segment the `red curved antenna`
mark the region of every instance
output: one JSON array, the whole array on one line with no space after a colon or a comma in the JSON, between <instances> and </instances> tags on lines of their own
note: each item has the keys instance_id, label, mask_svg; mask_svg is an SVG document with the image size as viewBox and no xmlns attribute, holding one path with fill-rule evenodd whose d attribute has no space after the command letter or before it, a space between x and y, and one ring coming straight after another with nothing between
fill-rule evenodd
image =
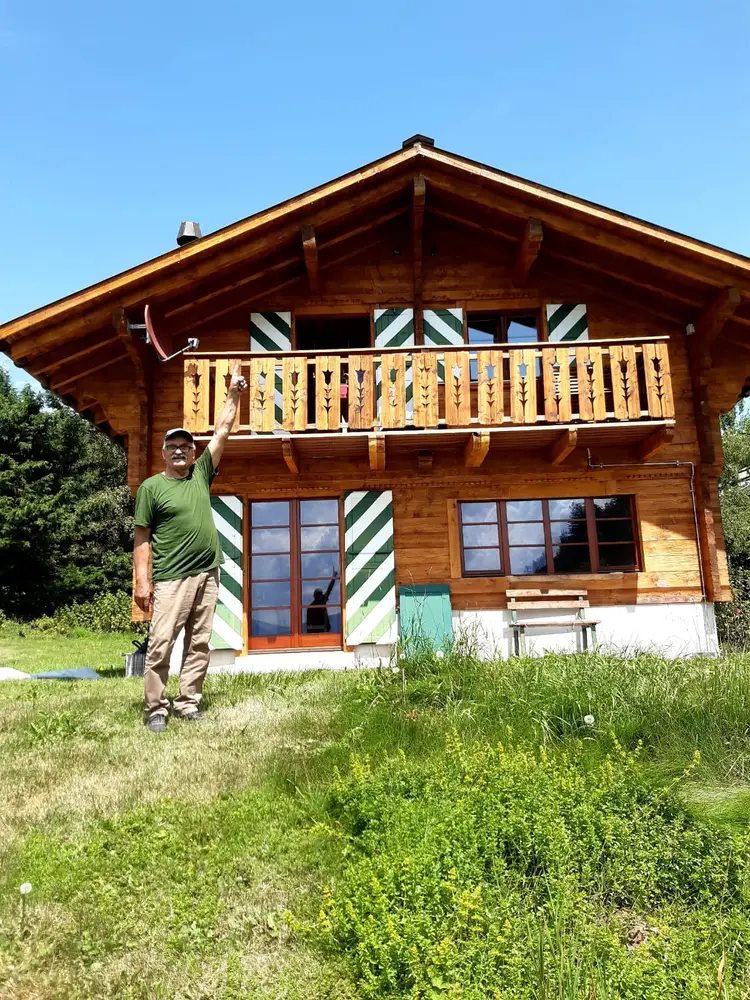
<instances>
[{"instance_id":1,"label":"red curved antenna","mask_svg":"<svg viewBox=\"0 0 750 1000\"><path fill-rule=\"evenodd\" d=\"M154 317L150 305L146 304L144 311L146 329L149 340L161 361L165 361L173 355L173 344L171 334L163 327L157 318L157 322L160 327L158 333L155 329L154 322Z\"/></svg>"}]
</instances>

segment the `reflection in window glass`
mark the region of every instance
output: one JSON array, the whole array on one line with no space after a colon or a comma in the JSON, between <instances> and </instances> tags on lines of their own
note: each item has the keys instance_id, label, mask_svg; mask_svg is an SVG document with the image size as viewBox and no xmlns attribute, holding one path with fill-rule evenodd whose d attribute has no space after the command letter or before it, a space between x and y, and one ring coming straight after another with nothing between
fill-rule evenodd
<instances>
[{"instance_id":1,"label":"reflection in window glass","mask_svg":"<svg viewBox=\"0 0 750 1000\"><path fill-rule=\"evenodd\" d=\"M325 500L306 500L300 501L300 523L303 525L318 524L338 524L338 501L334 499L327 499Z\"/></svg>"},{"instance_id":2,"label":"reflection in window glass","mask_svg":"<svg viewBox=\"0 0 750 1000\"><path fill-rule=\"evenodd\" d=\"M464 565L465 571L469 573L496 572L500 572L501 566L499 549L487 548L489 549L464 549Z\"/></svg>"},{"instance_id":3,"label":"reflection in window glass","mask_svg":"<svg viewBox=\"0 0 750 1000\"><path fill-rule=\"evenodd\" d=\"M577 542L581 543L588 542L588 538L587 521L579 521L567 522L563 521L551 522L551 535L553 543L573 543Z\"/></svg>"},{"instance_id":4,"label":"reflection in window glass","mask_svg":"<svg viewBox=\"0 0 750 1000\"><path fill-rule=\"evenodd\" d=\"M497 546L499 542L498 528L497 524L475 525L464 525L463 530L463 536L464 546L470 547Z\"/></svg>"},{"instance_id":5,"label":"reflection in window glass","mask_svg":"<svg viewBox=\"0 0 750 1000\"><path fill-rule=\"evenodd\" d=\"M341 610L337 607L313 607L303 609L302 628L303 634L314 634L341 633Z\"/></svg>"},{"instance_id":6,"label":"reflection in window glass","mask_svg":"<svg viewBox=\"0 0 750 1000\"><path fill-rule=\"evenodd\" d=\"M271 580L288 579L290 576L290 557L287 555L272 555L268 556L253 556L251 562L251 574L253 580Z\"/></svg>"},{"instance_id":7,"label":"reflection in window glass","mask_svg":"<svg viewBox=\"0 0 750 1000\"><path fill-rule=\"evenodd\" d=\"M461 518L463 523L492 522L497 522L497 506L495 502L479 503L481 502L463 502L461 505Z\"/></svg>"},{"instance_id":8,"label":"reflection in window glass","mask_svg":"<svg viewBox=\"0 0 750 1000\"><path fill-rule=\"evenodd\" d=\"M335 553L302 553L301 558L301 576L306 579L314 578L321 579L330 579L335 570L338 570L338 555Z\"/></svg>"},{"instance_id":9,"label":"reflection in window glass","mask_svg":"<svg viewBox=\"0 0 750 1000\"><path fill-rule=\"evenodd\" d=\"M614 520L610 521L596 521L597 537L600 542L629 542L633 540L633 528L631 520Z\"/></svg>"},{"instance_id":10,"label":"reflection in window glass","mask_svg":"<svg viewBox=\"0 0 750 1000\"><path fill-rule=\"evenodd\" d=\"M339 530L337 525L331 525L327 526L301 527L301 546L303 551L328 550L338 551L339 543Z\"/></svg>"},{"instance_id":11,"label":"reflection in window glass","mask_svg":"<svg viewBox=\"0 0 750 1000\"><path fill-rule=\"evenodd\" d=\"M508 525L508 541L510 545L544 545L544 525L540 522L533 522L529 523L514 523Z\"/></svg>"},{"instance_id":12,"label":"reflection in window glass","mask_svg":"<svg viewBox=\"0 0 750 1000\"><path fill-rule=\"evenodd\" d=\"M252 527L273 526L283 526L289 524L289 502L285 501L281 502L260 502L252 503L251 508Z\"/></svg>"},{"instance_id":13,"label":"reflection in window glass","mask_svg":"<svg viewBox=\"0 0 750 1000\"><path fill-rule=\"evenodd\" d=\"M554 571L558 573L587 573L591 571L591 565L588 545L555 545L553 549L553 561Z\"/></svg>"},{"instance_id":14,"label":"reflection in window glass","mask_svg":"<svg viewBox=\"0 0 750 1000\"><path fill-rule=\"evenodd\" d=\"M558 519L562 520L585 519L586 516L585 499L565 499L563 500L549 500L549 515L552 520Z\"/></svg>"},{"instance_id":15,"label":"reflection in window glass","mask_svg":"<svg viewBox=\"0 0 750 1000\"><path fill-rule=\"evenodd\" d=\"M622 517L631 518L631 512L630 497L620 497L596 498L593 501L596 518L617 518Z\"/></svg>"},{"instance_id":16,"label":"reflection in window glass","mask_svg":"<svg viewBox=\"0 0 750 1000\"><path fill-rule=\"evenodd\" d=\"M264 528L256 529L254 528L251 533L251 548L253 552L288 552L290 547L290 533L288 528Z\"/></svg>"},{"instance_id":17,"label":"reflection in window glass","mask_svg":"<svg viewBox=\"0 0 750 1000\"><path fill-rule=\"evenodd\" d=\"M253 609L251 613L251 635L255 637L270 636L285 636L291 634L291 614L289 610L279 609L271 610L265 609Z\"/></svg>"},{"instance_id":18,"label":"reflection in window glass","mask_svg":"<svg viewBox=\"0 0 750 1000\"><path fill-rule=\"evenodd\" d=\"M536 315L527 315L525 316L510 316L507 318L506 335L508 344L513 344L532 343L538 341L537 322Z\"/></svg>"},{"instance_id":19,"label":"reflection in window glass","mask_svg":"<svg viewBox=\"0 0 750 1000\"><path fill-rule=\"evenodd\" d=\"M636 562L634 545L630 544L621 544L619 545L599 545L599 559L601 567L630 567L634 566Z\"/></svg>"},{"instance_id":20,"label":"reflection in window glass","mask_svg":"<svg viewBox=\"0 0 750 1000\"><path fill-rule=\"evenodd\" d=\"M533 521L542 519L542 502L539 500L531 500L527 501L506 501L506 514L508 522L515 521Z\"/></svg>"},{"instance_id":21,"label":"reflection in window glass","mask_svg":"<svg viewBox=\"0 0 750 1000\"><path fill-rule=\"evenodd\" d=\"M540 573L546 573L546 553L544 547L536 548L526 548L521 547L510 549L510 573L513 575L528 575Z\"/></svg>"},{"instance_id":22,"label":"reflection in window glass","mask_svg":"<svg viewBox=\"0 0 750 1000\"><path fill-rule=\"evenodd\" d=\"M318 599L315 592L319 590L321 593L320 597L324 597L330 583L330 579L325 579L305 580L301 581L301 601L302 605L307 605ZM335 605L341 603L341 597L340 582L336 580L331 590L330 595L326 603Z\"/></svg>"},{"instance_id":23,"label":"reflection in window glass","mask_svg":"<svg viewBox=\"0 0 750 1000\"><path fill-rule=\"evenodd\" d=\"M253 583L251 589L251 602L253 607L285 607L290 606L290 582L271 582Z\"/></svg>"}]
</instances>

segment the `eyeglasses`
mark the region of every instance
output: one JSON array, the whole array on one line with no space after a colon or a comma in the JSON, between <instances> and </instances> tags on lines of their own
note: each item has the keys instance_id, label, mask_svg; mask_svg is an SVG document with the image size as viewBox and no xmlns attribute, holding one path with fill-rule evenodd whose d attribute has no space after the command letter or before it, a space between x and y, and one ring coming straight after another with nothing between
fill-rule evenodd
<instances>
[{"instance_id":1,"label":"eyeglasses","mask_svg":"<svg viewBox=\"0 0 750 1000\"><path fill-rule=\"evenodd\" d=\"M168 453L173 454L177 452L185 452L193 449L194 445L190 443L182 445L166 445L165 449Z\"/></svg>"}]
</instances>

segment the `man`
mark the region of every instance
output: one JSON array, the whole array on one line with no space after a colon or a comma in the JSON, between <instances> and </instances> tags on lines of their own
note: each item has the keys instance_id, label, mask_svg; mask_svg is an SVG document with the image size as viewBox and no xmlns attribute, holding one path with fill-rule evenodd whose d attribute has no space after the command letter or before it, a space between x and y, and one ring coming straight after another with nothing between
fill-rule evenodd
<instances>
[{"instance_id":1,"label":"man","mask_svg":"<svg viewBox=\"0 0 750 1000\"><path fill-rule=\"evenodd\" d=\"M185 630L179 693L173 704L173 713L184 720L198 722L204 718L199 710L203 685L209 662L209 643L218 591L218 576L222 553L210 506L210 488L236 415L240 396L248 384L235 365L225 403L208 446L196 462L193 435L182 427L166 431L162 451L164 471L144 481L137 492L135 516L135 602L146 613L153 607L144 678L146 727L155 734L166 730L169 702L165 696L171 652L180 631ZM150 562L154 568L150 578Z\"/></svg>"},{"instance_id":2,"label":"man","mask_svg":"<svg viewBox=\"0 0 750 1000\"><path fill-rule=\"evenodd\" d=\"M306 613L306 630L308 634L331 632L330 620L326 606L339 572L334 568L332 577L325 592L319 588L314 589L313 599Z\"/></svg>"}]
</instances>

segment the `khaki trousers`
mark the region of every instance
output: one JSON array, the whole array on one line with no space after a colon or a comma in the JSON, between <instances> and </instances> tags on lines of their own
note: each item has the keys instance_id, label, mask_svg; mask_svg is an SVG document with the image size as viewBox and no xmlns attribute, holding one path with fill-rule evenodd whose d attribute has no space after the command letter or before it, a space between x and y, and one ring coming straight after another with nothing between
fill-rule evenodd
<instances>
[{"instance_id":1,"label":"khaki trousers","mask_svg":"<svg viewBox=\"0 0 750 1000\"><path fill-rule=\"evenodd\" d=\"M177 715L185 715L196 711L201 701L203 683L209 666L209 643L218 592L219 569L213 570L179 580L156 582L154 586L154 607L148 644L144 678L146 719L158 715L167 716L170 706L165 694L169 671L169 663L174 643L184 627L185 633L178 697L173 702L173 712Z\"/></svg>"}]
</instances>

